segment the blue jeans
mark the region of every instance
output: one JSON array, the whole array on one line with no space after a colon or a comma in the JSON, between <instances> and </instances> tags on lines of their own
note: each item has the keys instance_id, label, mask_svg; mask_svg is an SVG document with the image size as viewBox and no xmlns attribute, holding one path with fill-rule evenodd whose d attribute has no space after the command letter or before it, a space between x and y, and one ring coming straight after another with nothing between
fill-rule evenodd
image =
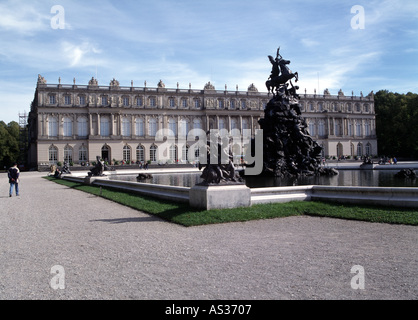
<instances>
[{"instance_id":1,"label":"blue jeans","mask_svg":"<svg viewBox=\"0 0 418 320\"><path fill-rule=\"evenodd\" d=\"M10 187L9 194L11 196L13 192L13 188L15 188L16 196L19 196L19 188L18 183L10 183Z\"/></svg>"}]
</instances>

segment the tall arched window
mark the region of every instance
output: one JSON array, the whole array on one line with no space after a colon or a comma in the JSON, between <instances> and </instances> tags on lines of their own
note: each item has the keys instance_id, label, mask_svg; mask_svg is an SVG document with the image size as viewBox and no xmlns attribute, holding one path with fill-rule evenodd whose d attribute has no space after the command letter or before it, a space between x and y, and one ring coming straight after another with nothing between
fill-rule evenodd
<instances>
[{"instance_id":1,"label":"tall arched window","mask_svg":"<svg viewBox=\"0 0 418 320\"><path fill-rule=\"evenodd\" d=\"M137 161L139 161L144 162L145 160L145 154L144 150L145 151L143 146L139 145L138 147L137 145L136 152L136 157Z\"/></svg>"},{"instance_id":2,"label":"tall arched window","mask_svg":"<svg viewBox=\"0 0 418 320\"><path fill-rule=\"evenodd\" d=\"M122 136L128 137L126 136L131 136L131 122L129 118L130 117L123 117L122 120Z\"/></svg>"},{"instance_id":3,"label":"tall arched window","mask_svg":"<svg viewBox=\"0 0 418 320\"><path fill-rule=\"evenodd\" d=\"M324 120L320 120L318 124L318 135L321 136L325 136L325 122Z\"/></svg>"},{"instance_id":4,"label":"tall arched window","mask_svg":"<svg viewBox=\"0 0 418 320\"><path fill-rule=\"evenodd\" d=\"M357 156L361 157L363 154L363 147L361 143L358 143L357 148Z\"/></svg>"},{"instance_id":5,"label":"tall arched window","mask_svg":"<svg viewBox=\"0 0 418 320\"><path fill-rule=\"evenodd\" d=\"M106 116L102 116L100 119L100 135L106 137L108 137L110 134L110 121L108 117Z\"/></svg>"},{"instance_id":6,"label":"tall arched window","mask_svg":"<svg viewBox=\"0 0 418 320\"><path fill-rule=\"evenodd\" d=\"M53 145L51 146L50 146L48 151L49 155L49 163L52 164L56 164L58 160L58 148Z\"/></svg>"},{"instance_id":7,"label":"tall arched window","mask_svg":"<svg viewBox=\"0 0 418 320\"><path fill-rule=\"evenodd\" d=\"M57 137L58 135L58 122L56 117L49 117L48 122L48 135L51 137Z\"/></svg>"},{"instance_id":8,"label":"tall arched window","mask_svg":"<svg viewBox=\"0 0 418 320\"><path fill-rule=\"evenodd\" d=\"M68 163L73 162L73 148L71 146L67 145L66 147L65 145L64 152L64 161L66 161Z\"/></svg>"},{"instance_id":9,"label":"tall arched window","mask_svg":"<svg viewBox=\"0 0 418 320\"><path fill-rule=\"evenodd\" d=\"M193 121L193 129L202 129L202 123L201 119L195 118Z\"/></svg>"},{"instance_id":10,"label":"tall arched window","mask_svg":"<svg viewBox=\"0 0 418 320\"><path fill-rule=\"evenodd\" d=\"M169 159L174 162L177 162L177 146L174 144L170 146L169 151Z\"/></svg>"},{"instance_id":11,"label":"tall arched window","mask_svg":"<svg viewBox=\"0 0 418 320\"><path fill-rule=\"evenodd\" d=\"M79 156L78 158L79 162L83 162L88 160L88 154L87 147L83 145L79 148Z\"/></svg>"},{"instance_id":12,"label":"tall arched window","mask_svg":"<svg viewBox=\"0 0 418 320\"><path fill-rule=\"evenodd\" d=\"M149 133L148 131L149 136L154 137L156 135L157 129L157 120L155 118L151 118L149 121L149 127L148 129Z\"/></svg>"},{"instance_id":13,"label":"tall arched window","mask_svg":"<svg viewBox=\"0 0 418 320\"><path fill-rule=\"evenodd\" d=\"M129 164L131 160L131 148L127 145L126 144L123 148L123 161L124 161Z\"/></svg>"},{"instance_id":14,"label":"tall arched window","mask_svg":"<svg viewBox=\"0 0 418 320\"><path fill-rule=\"evenodd\" d=\"M135 135L138 136L144 136L144 122L142 118L141 117L137 117L135 120Z\"/></svg>"},{"instance_id":15,"label":"tall arched window","mask_svg":"<svg viewBox=\"0 0 418 320\"><path fill-rule=\"evenodd\" d=\"M150 161L154 161L153 162L157 161L157 146L153 145L150 148Z\"/></svg>"},{"instance_id":16,"label":"tall arched window","mask_svg":"<svg viewBox=\"0 0 418 320\"><path fill-rule=\"evenodd\" d=\"M179 135L183 137L187 137L187 135L189 131L189 122L185 119L181 119L179 122Z\"/></svg>"},{"instance_id":17,"label":"tall arched window","mask_svg":"<svg viewBox=\"0 0 418 320\"><path fill-rule=\"evenodd\" d=\"M170 135L175 136L177 135L177 124L175 119L171 118L168 121L168 127L170 131Z\"/></svg>"},{"instance_id":18,"label":"tall arched window","mask_svg":"<svg viewBox=\"0 0 418 320\"><path fill-rule=\"evenodd\" d=\"M68 117L64 117L63 122L63 136L66 137L70 137L72 136L72 132L73 124L72 119Z\"/></svg>"},{"instance_id":19,"label":"tall arched window","mask_svg":"<svg viewBox=\"0 0 418 320\"><path fill-rule=\"evenodd\" d=\"M83 117L81 117L77 119L77 133L79 137L87 137L88 135L88 129L87 118Z\"/></svg>"}]
</instances>

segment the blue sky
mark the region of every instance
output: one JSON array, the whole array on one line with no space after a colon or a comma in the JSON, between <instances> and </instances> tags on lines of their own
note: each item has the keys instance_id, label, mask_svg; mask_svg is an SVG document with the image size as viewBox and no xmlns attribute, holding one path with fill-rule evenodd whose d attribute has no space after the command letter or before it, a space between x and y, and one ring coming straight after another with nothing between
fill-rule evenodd
<instances>
[{"instance_id":1,"label":"blue sky","mask_svg":"<svg viewBox=\"0 0 418 320\"><path fill-rule=\"evenodd\" d=\"M278 46L283 57L291 61L290 69L299 73L299 93L328 89L332 95L342 89L346 95L374 92L383 89L401 93L418 92L418 0L337 1L271 0L248 1L244 0L165 0L145 1L123 0L54 1L38 0L27 1L15 0L0 0L0 121L18 121L18 113L30 110L38 74L43 75L49 84L58 83L59 76L62 84L72 84L74 77L77 84L87 84L91 77L97 77L100 85L108 85L114 77L123 86L143 86L146 80L149 87L155 87L160 79L170 88L188 88L190 82L193 89L200 89L210 80L218 90L235 90L236 85L244 91L253 82L260 91L266 91L264 84L272 70L267 55L275 55ZM350 10L357 5L364 9L364 29L352 28L360 22L361 12ZM51 26L58 13L63 14L62 30ZM54 5L60 5L63 10L50 12Z\"/></svg>"}]
</instances>

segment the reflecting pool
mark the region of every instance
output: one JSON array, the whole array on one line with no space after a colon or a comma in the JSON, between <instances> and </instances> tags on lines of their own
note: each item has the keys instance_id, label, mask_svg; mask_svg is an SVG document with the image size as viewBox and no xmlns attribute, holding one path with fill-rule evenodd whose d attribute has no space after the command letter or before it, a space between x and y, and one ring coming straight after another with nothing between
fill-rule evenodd
<instances>
[{"instance_id":1,"label":"reflecting pool","mask_svg":"<svg viewBox=\"0 0 418 320\"><path fill-rule=\"evenodd\" d=\"M418 179L404 179L396 178L395 175L399 170L339 170L339 175L327 177L323 176L317 177L288 178L284 179L280 178L269 177L249 176L245 177L246 185L251 188L287 186L314 185L349 186L393 187L418 187ZM203 180L200 178L201 172L196 173L153 174L153 178L139 181L145 183L191 187ZM137 182L136 175L111 175L109 179Z\"/></svg>"}]
</instances>

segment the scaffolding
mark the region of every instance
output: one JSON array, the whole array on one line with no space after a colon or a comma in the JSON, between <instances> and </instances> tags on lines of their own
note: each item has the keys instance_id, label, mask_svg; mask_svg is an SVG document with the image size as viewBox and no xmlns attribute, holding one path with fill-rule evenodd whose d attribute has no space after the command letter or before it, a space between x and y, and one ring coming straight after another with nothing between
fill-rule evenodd
<instances>
[{"instance_id":1,"label":"scaffolding","mask_svg":"<svg viewBox=\"0 0 418 320\"><path fill-rule=\"evenodd\" d=\"M19 164L25 165L27 163L28 141L28 113L25 111L22 113L19 112L18 117L19 115L19 149L20 151L18 160Z\"/></svg>"}]
</instances>

